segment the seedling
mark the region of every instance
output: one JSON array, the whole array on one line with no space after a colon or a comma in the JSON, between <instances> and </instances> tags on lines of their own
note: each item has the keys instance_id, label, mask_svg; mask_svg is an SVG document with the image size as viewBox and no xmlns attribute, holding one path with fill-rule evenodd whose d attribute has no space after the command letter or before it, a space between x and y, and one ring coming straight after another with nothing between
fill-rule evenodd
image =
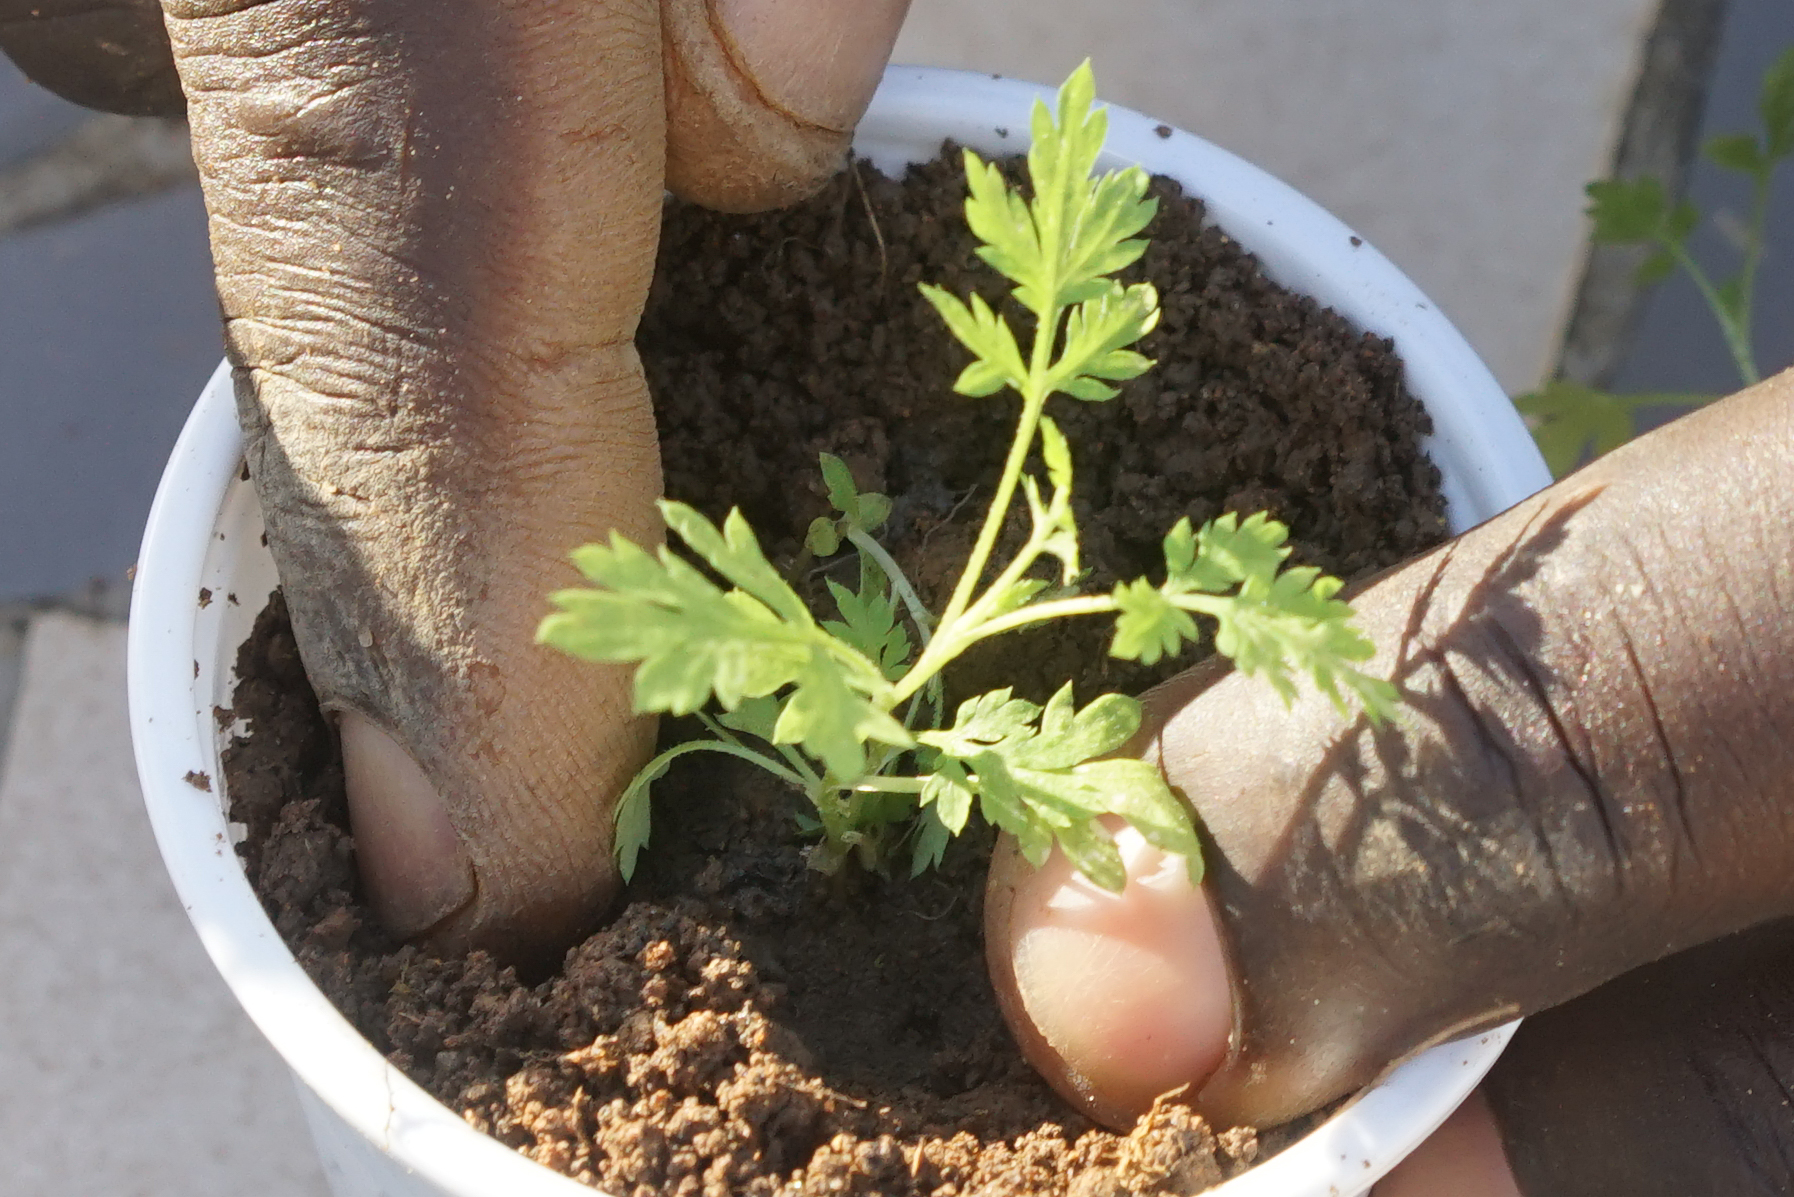
<instances>
[{"instance_id":1,"label":"seedling","mask_svg":"<svg viewBox=\"0 0 1794 1197\"><path fill-rule=\"evenodd\" d=\"M1113 655L1152 664L1196 638L1196 615L1216 621L1216 647L1289 700L1304 676L1344 711L1353 700L1378 721L1394 708L1394 688L1356 668L1373 650L1335 594L1341 583L1312 567L1285 568L1287 528L1264 515L1222 517L1194 530L1186 517L1164 539L1165 578L1118 583L1109 594L1081 593L1071 447L1044 407L1052 395L1099 404L1152 364L1131 347L1158 323L1158 295L1149 284L1124 285L1111 277L1143 255L1142 233L1157 209L1138 167L1091 177L1108 128L1087 63L1059 90L1056 114L1037 101L1028 162L1032 198L1010 189L998 168L967 151L967 223L981 242L977 255L1014 283L1013 303L1032 318L1032 338L1025 351L1005 313L925 284L921 291L973 356L954 389L974 401L1011 389L1021 401L1016 431L982 527L945 608L934 615L875 535L891 509L885 496L860 492L842 461L823 455L823 478L835 513L810 527L807 546L823 557L850 546L859 558L858 588L828 583L839 619L818 619L768 561L739 509L717 526L684 503L660 503L669 530L729 588L668 547L652 553L621 536L575 551L575 564L596 587L559 591L537 638L590 661L639 662L633 687L638 711L696 715L710 736L663 751L631 782L618 805L616 853L626 878L649 834L648 786L680 755L720 751L757 764L808 795L812 866L831 873L852 857L877 870L907 841L914 873L936 864L975 806L1038 867L1056 843L1087 878L1112 891L1124 886L1123 862L1101 816L1120 815L1150 843L1185 857L1192 880L1201 879L1200 847L1188 813L1152 763L1113 755L1140 729L1142 708L1133 698L1108 693L1078 708L1068 682L1042 707L1001 689L964 701L947 724L941 702L941 671L976 642L1053 619L1114 615ZM992 559L1018 490L1029 514L1031 532L1009 561ZM1045 482L1028 468L1037 450Z\"/></svg>"},{"instance_id":2,"label":"seedling","mask_svg":"<svg viewBox=\"0 0 1794 1197\"><path fill-rule=\"evenodd\" d=\"M1777 166L1794 154L1794 48L1783 53L1764 75L1757 103L1763 134L1734 133L1715 136L1705 144L1704 154L1715 166L1744 175L1751 187L1749 217L1722 228L1736 244L1740 261L1735 273L1718 283L1692 255L1687 241L1702 219L1697 207L1688 199L1672 204L1661 181L1653 177L1592 182L1587 187L1594 240L1601 243L1643 246L1652 250L1634 275L1640 287L1658 284L1680 268L1688 275L1717 321L1743 385L1749 386L1761 379L1752 344L1755 287L1766 246L1766 224L1772 177ZM1617 447L1633 435L1635 411L1644 406L1697 406L1714 400L1714 395L1682 393L1614 394L1564 378L1515 399L1520 410L1535 421L1534 436L1555 477L1572 471L1590 451L1596 457Z\"/></svg>"}]
</instances>

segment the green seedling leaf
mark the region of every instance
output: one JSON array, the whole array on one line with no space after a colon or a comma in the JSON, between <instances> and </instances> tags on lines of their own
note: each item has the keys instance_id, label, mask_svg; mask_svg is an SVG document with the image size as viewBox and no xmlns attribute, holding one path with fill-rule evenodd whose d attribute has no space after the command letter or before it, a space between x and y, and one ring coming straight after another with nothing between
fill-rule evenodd
<instances>
[{"instance_id":1,"label":"green seedling leaf","mask_svg":"<svg viewBox=\"0 0 1794 1197\"><path fill-rule=\"evenodd\" d=\"M1612 243L1648 242L1657 238L1667 216L1668 206L1661 182L1654 178L1647 177L1629 181L1613 180L1590 182L1585 189L1591 201L1586 212L1594 224L1593 235L1596 241Z\"/></svg>"},{"instance_id":2,"label":"green seedling leaf","mask_svg":"<svg viewBox=\"0 0 1794 1197\"><path fill-rule=\"evenodd\" d=\"M1069 444L1056 422L1043 414L1040 420L1041 452L1043 461L1047 469L1049 482L1055 491L1069 496L1073 482L1073 465Z\"/></svg>"},{"instance_id":3,"label":"green seedling leaf","mask_svg":"<svg viewBox=\"0 0 1794 1197\"><path fill-rule=\"evenodd\" d=\"M1103 825L1094 821L1071 822L1057 831L1056 838L1060 848L1078 871L1102 889L1118 894L1126 887L1125 867L1113 837Z\"/></svg>"},{"instance_id":4,"label":"green seedling leaf","mask_svg":"<svg viewBox=\"0 0 1794 1197\"><path fill-rule=\"evenodd\" d=\"M1081 710L1074 710L1071 682L1067 682L1049 701L1040 714L1038 735L1018 742L1012 755L1017 764L1040 770L1066 769L1118 750L1140 729L1141 707L1136 700L1117 694L1102 695Z\"/></svg>"},{"instance_id":5,"label":"green seedling leaf","mask_svg":"<svg viewBox=\"0 0 1794 1197\"><path fill-rule=\"evenodd\" d=\"M774 728L773 744L801 744L808 753L822 762L833 777L844 780L858 777L865 768L865 742L875 741L897 748L909 748L915 742L903 725L853 687L842 671L820 655L812 657L794 680L795 688L785 703Z\"/></svg>"},{"instance_id":6,"label":"green seedling leaf","mask_svg":"<svg viewBox=\"0 0 1794 1197\"><path fill-rule=\"evenodd\" d=\"M1555 478L1563 478L1588 459L1602 455L1626 442L1633 434L1637 409L1649 406L1699 406L1712 401L1716 396L1693 393L1650 393L1620 396L1559 378L1539 390L1515 397L1515 405L1531 424L1534 438Z\"/></svg>"},{"instance_id":7,"label":"green seedling leaf","mask_svg":"<svg viewBox=\"0 0 1794 1197\"><path fill-rule=\"evenodd\" d=\"M1168 571L1167 585L1172 594L1187 591L1221 592L1233 586L1256 581L1268 583L1289 555L1287 526L1262 512L1253 514L1242 523L1235 513L1228 513L1205 524L1196 534L1196 558L1186 567L1173 571L1170 536L1165 547Z\"/></svg>"},{"instance_id":8,"label":"green seedling leaf","mask_svg":"<svg viewBox=\"0 0 1794 1197\"><path fill-rule=\"evenodd\" d=\"M815 649L809 625L792 625L743 591L724 592L692 566L663 549L658 560L618 535L609 547L587 546L575 556L583 573L606 588L563 590L550 597L561 612L546 617L538 631L538 640L590 661L641 662L634 682L637 711L690 714L715 697L728 709L747 697L770 694L793 681Z\"/></svg>"},{"instance_id":9,"label":"green seedling leaf","mask_svg":"<svg viewBox=\"0 0 1794 1197\"><path fill-rule=\"evenodd\" d=\"M747 594L757 599L782 619L801 625L811 625L810 617L802 601L766 559L750 527L738 509L731 509L721 531L700 513L684 503L662 500L658 504L669 530L675 533L716 570Z\"/></svg>"},{"instance_id":10,"label":"green seedling leaf","mask_svg":"<svg viewBox=\"0 0 1794 1197\"><path fill-rule=\"evenodd\" d=\"M651 818L649 788L652 782L663 776L671 761L664 758L638 773L620 798L615 813L614 854L622 881L626 883L632 879L640 852L650 840Z\"/></svg>"},{"instance_id":11,"label":"green seedling leaf","mask_svg":"<svg viewBox=\"0 0 1794 1197\"><path fill-rule=\"evenodd\" d=\"M1759 114L1765 130L1769 159L1780 160L1794 152L1794 47L1782 53L1764 75L1759 96Z\"/></svg>"},{"instance_id":12,"label":"green seedling leaf","mask_svg":"<svg viewBox=\"0 0 1794 1197\"><path fill-rule=\"evenodd\" d=\"M1705 155L1715 166L1756 176L1767 170L1770 163L1763 153L1756 138L1749 134L1725 134L1711 137L1702 149Z\"/></svg>"},{"instance_id":13,"label":"green seedling leaf","mask_svg":"<svg viewBox=\"0 0 1794 1197\"><path fill-rule=\"evenodd\" d=\"M818 516L813 520L806 533L805 548L817 557L830 557L839 550L841 541L840 535L835 521L825 516Z\"/></svg>"},{"instance_id":14,"label":"green seedling leaf","mask_svg":"<svg viewBox=\"0 0 1794 1197\"><path fill-rule=\"evenodd\" d=\"M850 529L871 533L881 527L890 514L891 504L887 496L876 492L860 492L846 463L832 454L822 453L819 457L824 482L831 504L843 517ZM810 527L809 536L818 536L818 526L826 521L826 517L820 517ZM835 544L838 549L841 529L830 524L836 537ZM829 555L812 546L812 550L819 556ZM825 538L819 543L829 543Z\"/></svg>"},{"instance_id":15,"label":"green seedling leaf","mask_svg":"<svg viewBox=\"0 0 1794 1197\"><path fill-rule=\"evenodd\" d=\"M1117 583L1112 595L1118 610L1115 632L1109 652L1117 658L1135 660L1150 666L1164 658L1177 655L1185 643L1197 640L1197 629L1193 616L1174 604L1160 588L1142 578L1126 583Z\"/></svg>"},{"instance_id":16,"label":"green seedling leaf","mask_svg":"<svg viewBox=\"0 0 1794 1197\"><path fill-rule=\"evenodd\" d=\"M859 491L850 471L842 459L832 454L822 453L819 457L820 467L829 499L836 510L851 519L857 516L859 507Z\"/></svg>"},{"instance_id":17,"label":"green seedling leaf","mask_svg":"<svg viewBox=\"0 0 1794 1197\"><path fill-rule=\"evenodd\" d=\"M875 532L885 524L892 510L892 502L887 495L877 492L865 492L860 497L860 510L856 525L859 530L869 533Z\"/></svg>"},{"instance_id":18,"label":"green seedling leaf","mask_svg":"<svg viewBox=\"0 0 1794 1197\"><path fill-rule=\"evenodd\" d=\"M917 877L927 870L939 867L944 858L946 849L953 835L957 834L957 830L948 828L942 821L935 807L925 805L917 815L916 836L912 851L911 878Z\"/></svg>"},{"instance_id":19,"label":"green seedling leaf","mask_svg":"<svg viewBox=\"0 0 1794 1197\"><path fill-rule=\"evenodd\" d=\"M1096 820L1105 814L1122 814L1150 843L1187 856L1199 870L1199 845L1188 816L1153 765L1133 758L1100 759L1120 749L1138 732L1142 712L1137 700L1106 694L1078 711L1068 682L1043 709L1000 689L961 704L954 728L917 737L940 751L933 776L924 789L924 801L941 804L943 820L966 809L975 793L988 820L1017 836L1030 860L1042 859L1055 839L1084 873L1104 888L1119 889L1122 879L1110 837Z\"/></svg>"},{"instance_id":20,"label":"green seedling leaf","mask_svg":"<svg viewBox=\"0 0 1794 1197\"><path fill-rule=\"evenodd\" d=\"M1632 180L1614 180L1591 182L1585 189L1591 200L1587 213L1594 223L1593 236L1597 242L1619 244L1656 244L1666 249L1680 246L1699 221L1698 210L1686 200L1671 206L1661 182L1652 176Z\"/></svg>"},{"instance_id":21,"label":"green seedling leaf","mask_svg":"<svg viewBox=\"0 0 1794 1197\"><path fill-rule=\"evenodd\" d=\"M969 397L985 397L1007 386L1020 390L1029 374L1013 333L1005 320L994 312L980 295L973 294L969 307L957 297L939 287L923 284L920 290L941 315L957 339L975 355L976 360L964 370L954 385L956 391Z\"/></svg>"},{"instance_id":22,"label":"green seedling leaf","mask_svg":"<svg viewBox=\"0 0 1794 1197\"><path fill-rule=\"evenodd\" d=\"M918 733L917 739L938 749L950 756L965 758L987 747L1032 734L1033 725L1043 709L1035 704L1013 697L1011 688L1002 688L962 702L957 711L953 728Z\"/></svg>"},{"instance_id":23,"label":"green seedling leaf","mask_svg":"<svg viewBox=\"0 0 1794 1197\"><path fill-rule=\"evenodd\" d=\"M734 710L720 713L717 717L718 722L726 728L753 736L768 743L773 740L774 729L779 715L780 705L775 698L763 697L743 699Z\"/></svg>"},{"instance_id":24,"label":"green seedling leaf","mask_svg":"<svg viewBox=\"0 0 1794 1197\"><path fill-rule=\"evenodd\" d=\"M1110 282L1102 293L1073 307L1067 320L1064 348L1049 378L1049 386L1084 401L1107 401L1118 392L1101 380L1126 381L1139 376L1152 366L1151 360L1126 348L1155 328L1160 314L1156 290L1146 283L1127 288Z\"/></svg>"},{"instance_id":25,"label":"green seedling leaf","mask_svg":"<svg viewBox=\"0 0 1794 1197\"><path fill-rule=\"evenodd\" d=\"M962 831L969 817L974 797L972 785L961 762L953 757L937 754L933 772L926 777L920 800L924 808L931 811L946 830L956 835Z\"/></svg>"},{"instance_id":26,"label":"green seedling leaf","mask_svg":"<svg viewBox=\"0 0 1794 1197\"><path fill-rule=\"evenodd\" d=\"M893 680L901 676L911 651L911 643L907 632L898 621L898 605L887 591L875 591L857 594L830 580L828 586L843 620L823 622L823 629L849 645L877 664L887 678Z\"/></svg>"},{"instance_id":27,"label":"green seedling leaf","mask_svg":"<svg viewBox=\"0 0 1794 1197\"><path fill-rule=\"evenodd\" d=\"M1040 554L1056 557L1062 564L1062 585L1069 585L1081 572L1078 537L1074 518L1068 503L1061 501L1061 491L1050 504L1043 500L1036 481L1031 475L1022 478L1023 491L1030 511L1034 531L1031 542Z\"/></svg>"},{"instance_id":28,"label":"green seedling leaf","mask_svg":"<svg viewBox=\"0 0 1794 1197\"><path fill-rule=\"evenodd\" d=\"M1200 847L1188 813L1153 764L1116 755L1139 733L1142 709L1134 699L1105 694L1079 710L1067 683L1042 708L1002 688L961 703L950 727L909 727L942 718L942 667L978 640L1046 619L1114 611L1117 654L1154 662L1196 637L1195 614L1217 619L1219 646L1287 695L1304 675L1337 702L1351 694L1376 718L1394 703L1394 690L1353 667L1371 652L1334 596L1340 583L1311 568L1286 569L1287 529L1264 514L1176 525L1164 541L1166 581L1123 583L1109 596L1081 594L1073 460L1064 432L1042 408L1054 394L1100 403L1153 364L1133 347L1157 325L1160 299L1149 284L1122 285L1111 276L1140 259L1156 208L1138 167L1092 177L1108 128L1087 62L1067 80L1053 105L1035 104L1028 164L1032 196L1010 189L1000 169L967 152L967 218L983 259L1014 284L1012 298L1036 317L1026 352L1006 318L980 293L962 299L930 284L921 292L973 357L954 386L974 398L1014 389L1022 411L994 500L944 611L931 613L895 558L871 535L892 513L886 496L861 492L844 461L824 453L819 464L834 516L812 521L804 545L817 558L854 546L861 567L858 590L827 582L840 618L819 622L771 566L738 510L717 526L681 503L661 504L670 531L707 569L666 547L653 554L619 536L574 554L594 588L560 591L538 638L591 660L634 662L637 708L689 714L714 701L721 711L698 716L714 739L678 745L654 759L624 794L617 822L619 865L630 871L648 832L647 788L675 755L706 748L758 763L811 798L800 826L822 837L807 854L812 866L830 872L855 858L876 869L905 837L891 828L914 812L911 871L934 866L977 808L1038 866L1057 844L1092 882L1116 890L1126 882L1122 860L1103 818L1118 815L1201 877ZM1693 218L1644 181L1591 191L1596 219L1609 235L1678 248ZM1033 519L1028 539L1009 562L993 561L1019 489ZM1046 557L1061 562L1061 586L1047 595L1038 568ZM1024 469L1037 443L1046 481Z\"/></svg>"}]
</instances>

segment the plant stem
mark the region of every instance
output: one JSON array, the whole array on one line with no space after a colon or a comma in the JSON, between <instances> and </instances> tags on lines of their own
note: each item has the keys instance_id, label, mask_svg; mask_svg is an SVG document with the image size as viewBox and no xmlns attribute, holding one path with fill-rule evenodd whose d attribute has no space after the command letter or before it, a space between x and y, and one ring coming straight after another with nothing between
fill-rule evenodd
<instances>
[{"instance_id":1,"label":"plant stem","mask_svg":"<svg viewBox=\"0 0 1794 1197\"><path fill-rule=\"evenodd\" d=\"M676 745L657 756L640 772L645 773L657 769L690 752L699 751L712 751L724 753L753 763L801 790L805 788L804 780L795 773L781 766L765 755L734 741L708 740L692 740Z\"/></svg>"},{"instance_id":2,"label":"plant stem","mask_svg":"<svg viewBox=\"0 0 1794 1197\"><path fill-rule=\"evenodd\" d=\"M977 641L1038 622L1086 615L1118 612L1119 607L1113 597L1108 595L1090 595L1033 604L983 623L971 631L963 643L965 647Z\"/></svg>"},{"instance_id":3,"label":"plant stem","mask_svg":"<svg viewBox=\"0 0 1794 1197\"><path fill-rule=\"evenodd\" d=\"M1062 311L1057 304L1038 315L1028 377L1023 394L1023 410L999 484L974 547L939 625L942 631L964 613L982 576L1013 499L1026 458L1033 445L1048 392L1046 384L1057 327Z\"/></svg>"},{"instance_id":4,"label":"plant stem","mask_svg":"<svg viewBox=\"0 0 1794 1197\"><path fill-rule=\"evenodd\" d=\"M860 552L872 558L885 573L893 588L903 602L918 632L922 645L926 648L932 637L932 622L928 611L901 568L884 547L868 534L858 529L848 531L848 539Z\"/></svg>"},{"instance_id":5,"label":"plant stem","mask_svg":"<svg viewBox=\"0 0 1794 1197\"><path fill-rule=\"evenodd\" d=\"M842 787L855 792L921 793L928 779L921 777L893 777L874 775L866 775Z\"/></svg>"},{"instance_id":6,"label":"plant stem","mask_svg":"<svg viewBox=\"0 0 1794 1197\"><path fill-rule=\"evenodd\" d=\"M1770 194L1771 171L1766 169L1756 175L1753 181L1752 213L1747 232L1747 241L1739 276L1737 317L1748 370L1742 372L1747 385L1754 384L1759 378L1751 337L1754 321L1754 292L1758 273L1765 250L1767 217Z\"/></svg>"},{"instance_id":7,"label":"plant stem","mask_svg":"<svg viewBox=\"0 0 1794 1197\"><path fill-rule=\"evenodd\" d=\"M1667 243L1667 247L1672 256L1689 275L1717 320L1734 363L1746 385L1751 385L1761 380L1755 364L1747 328L1741 328L1735 315L1729 309L1708 276L1694 261L1680 242Z\"/></svg>"}]
</instances>

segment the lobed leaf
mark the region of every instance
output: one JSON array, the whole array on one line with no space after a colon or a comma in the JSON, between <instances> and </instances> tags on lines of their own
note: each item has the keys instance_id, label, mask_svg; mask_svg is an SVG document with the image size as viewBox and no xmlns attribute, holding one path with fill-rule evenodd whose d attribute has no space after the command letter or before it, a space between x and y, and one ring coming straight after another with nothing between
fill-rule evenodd
<instances>
[{"instance_id":1,"label":"lobed leaf","mask_svg":"<svg viewBox=\"0 0 1794 1197\"><path fill-rule=\"evenodd\" d=\"M964 758L984 748L1032 733L1032 726L1042 710L1038 705L1014 697L1011 689L1006 687L963 701L956 712L954 725L950 728L918 733L917 739L951 756Z\"/></svg>"},{"instance_id":2,"label":"lobed leaf","mask_svg":"<svg viewBox=\"0 0 1794 1197\"><path fill-rule=\"evenodd\" d=\"M1040 241L1030 206L1007 185L1000 168L979 158L974 152L967 150L964 155L969 194L965 210L968 226L982 244L976 252L988 264L1022 288L1038 287L1047 274ZM1024 300L1024 306L1038 310Z\"/></svg>"},{"instance_id":3,"label":"lobed leaf","mask_svg":"<svg viewBox=\"0 0 1794 1197\"><path fill-rule=\"evenodd\" d=\"M1029 373L1012 331L1005 320L994 312L980 295L973 293L969 306L944 289L923 283L920 290L941 315L957 339L974 353L976 360L963 371L954 385L956 391L970 397L985 397L1008 385L1020 391Z\"/></svg>"},{"instance_id":4,"label":"lobed leaf","mask_svg":"<svg viewBox=\"0 0 1794 1197\"><path fill-rule=\"evenodd\" d=\"M1117 583L1112 593L1118 612L1115 632L1109 651L1112 656L1152 665L1181 651L1184 644L1198 638L1193 616L1174 604L1164 592L1143 577L1127 583Z\"/></svg>"},{"instance_id":5,"label":"lobed leaf","mask_svg":"<svg viewBox=\"0 0 1794 1197\"><path fill-rule=\"evenodd\" d=\"M1194 537L1194 554L1188 561L1182 544L1176 546L1175 556L1180 565L1174 568L1174 539L1182 528L1187 537L1187 518L1166 538L1165 547L1168 574L1167 587L1171 593L1196 592L1216 593L1256 580L1268 583L1289 555L1287 526L1263 512L1252 514L1242 523L1236 514L1230 512L1204 524Z\"/></svg>"},{"instance_id":6,"label":"lobed leaf","mask_svg":"<svg viewBox=\"0 0 1794 1197\"><path fill-rule=\"evenodd\" d=\"M1150 359L1126 349L1154 328L1159 320L1158 293L1149 283L1124 288L1118 283L1106 280L1103 292L1072 307L1067 320L1063 348L1048 377L1048 386L1081 399L1101 401L1114 397L1115 390L1095 380L1125 381L1139 376L1152 366Z\"/></svg>"},{"instance_id":7,"label":"lobed leaf","mask_svg":"<svg viewBox=\"0 0 1794 1197\"><path fill-rule=\"evenodd\" d=\"M961 762L953 757L937 754L934 770L926 777L919 801L925 809L931 809L945 829L956 835L962 831L968 819L974 797L972 786Z\"/></svg>"},{"instance_id":8,"label":"lobed leaf","mask_svg":"<svg viewBox=\"0 0 1794 1197\"><path fill-rule=\"evenodd\" d=\"M891 505L888 496L875 492L861 492L845 462L832 454L822 453L819 457L822 476L831 505L841 514L850 527L869 533L881 526L889 516ZM835 535L834 545L839 548L840 530L824 517L820 517L810 526L810 536L818 539L818 543L829 543L826 536L819 533L820 524L829 523ZM819 556L829 555L834 549L825 554L812 547Z\"/></svg>"},{"instance_id":9,"label":"lobed leaf","mask_svg":"<svg viewBox=\"0 0 1794 1197\"><path fill-rule=\"evenodd\" d=\"M664 757L638 773L619 799L614 816L614 833L613 854L617 862L620 876L625 883L632 879L640 852L649 841L651 832L651 812L649 790L651 783L663 776L671 762Z\"/></svg>"},{"instance_id":10,"label":"lobed leaf","mask_svg":"<svg viewBox=\"0 0 1794 1197\"><path fill-rule=\"evenodd\" d=\"M1016 762L1031 768L1046 770L1065 769L1117 750L1140 730L1141 708L1137 700L1118 694L1104 694L1080 710L1074 710L1072 683L1067 682L1049 701L1040 713L1038 734L1017 744L1012 755Z\"/></svg>"},{"instance_id":11,"label":"lobed leaf","mask_svg":"<svg viewBox=\"0 0 1794 1197\"><path fill-rule=\"evenodd\" d=\"M888 591L876 590L856 594L830 579L827 584L842 616L841 621L824 621L823 629L849 645L879 666L885 677L893 681L901 676L912 649L907 631L898 621L898 604Z\"/></svg>"},{"instance_id":12,"label":"lobed leaf","mask_svg":"<svg viewBox=\"0 0 1794 1197\"><path fill-rule=\"evenodd\" d=\"M1312 567L1293 567L1278 575L1268 587L1259 582L1243 585L1237 594L1220 597L1215 613L1217 621L1216 646L1241 672L1264 679L1289 703L1295 696L1294 676L1303 674L1343 712L1346 708L1345 693L1357 697L1374 720L1380 720L1393 709L1394 692L1386 682L1366 676L1354 666L1374 655L1370 640L1350 623L1351 607L1333 597L1342 583Z\"/></svg>"},{"instance_id":13,"label":"lobed leaf","mask_svg":"<svg viewBox=\"0 0 1794 1197\"><path fill-rule=\"evenodd\" d=\"M924 807L918 812L916 824L916 837L912 848L911 879L930 869L939 867L943 860L947 846L955 832L944 825L933 807Z\"/></svg>"},{"instance_id":14,"label":"lobed leaf","mask_svg":"<svg viewBox=\"0 0 1794 1197\"><path fill-rule=\"evenodd\" d=\"M1099 885L1118 890L1124 880L1111 838L1098 820L1109 813L1124 816L1151 843L1191 858L1193 871L1199 868L1199 846L1188 815L1152 764L1135 759L1103 758L1124 746L1139 730L1142 710L1135 699L1106 694L1078 711L1068 682L1043 708L1014 697L1004 688L962 703L953 729L921 733L918 738L939 750L933 774L925 784L923 802L940 806L943 819L967 810L974 793L987 820L1018 837L1025 856L1038 865L1056 840L1078 868Z\"/></svg>"}]
</instances>

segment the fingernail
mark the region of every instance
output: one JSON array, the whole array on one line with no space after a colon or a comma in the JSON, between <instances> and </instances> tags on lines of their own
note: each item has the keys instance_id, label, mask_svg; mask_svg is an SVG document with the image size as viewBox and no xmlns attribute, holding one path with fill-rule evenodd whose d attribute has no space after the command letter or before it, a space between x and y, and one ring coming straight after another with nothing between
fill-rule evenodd
<instances>
[{"instance_id":1,"label":"fingernail","mask_svg":"<svg viewBox=\"0 0 1794 1197\"><path fill-rule=\"evenodd\" d=\"M1124 892L1115 895L1090 884L1059 855L1020 886L1015 905L1014 975L1025 1013L1073 1075L1069 1079L1094 1109L1138 1115L1157 1097L1185 1085L1197 1088L1224 1058L1232 1023L1232 999L1218 926L1207 895L1189 882L1183 860L1148 845L1131 827L1115 834L1130 876Z\"/></svg>"},{"instance_id":2,"label":"fingernail","mask_svg":"<svg viewBox=\"0 0 1794 1197\"><path fill-rule=\"evenodd\" d=\"M372 908L390 932L404 939L422 934L471 901L475 894L474 873L467 851L453 828L442 800L412 756L386 732L359 715L344 712L339 721L348 803L359 869Z\"/></svg>"},{"instance_id":3,"label":"fingernail","mask_svg":"<svg viewBox=\"0 0 1794 1197\"><path fill-rule=\"evenodd\" d=\"M771 103L803 121L845 133L856 125L877 85L909 5L909 0L713 0L713 12L730 42L738 66L752 77L761 94Z\"/></svg>"}]
</instances>

